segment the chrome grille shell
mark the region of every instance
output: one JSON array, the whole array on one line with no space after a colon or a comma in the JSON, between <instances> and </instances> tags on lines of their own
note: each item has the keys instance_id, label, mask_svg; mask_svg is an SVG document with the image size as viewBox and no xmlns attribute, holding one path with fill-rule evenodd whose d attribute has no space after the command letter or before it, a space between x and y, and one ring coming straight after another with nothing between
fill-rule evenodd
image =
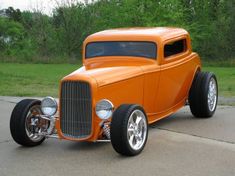
<instances>
[{"instance_id":1,"label":"chrome grille shell","mask_svg":"<svg viewBox=\"0 0 235 176\"><path fill-rule=\"evenodd\" d=\"M91 87L88 82L80 81L63 81L61 85L60 109L60 123L61 131L64 137L66 137L78 139L86 138L90 136L91 135L92 127L92 104Z\"/></svg>"}]
</instances>

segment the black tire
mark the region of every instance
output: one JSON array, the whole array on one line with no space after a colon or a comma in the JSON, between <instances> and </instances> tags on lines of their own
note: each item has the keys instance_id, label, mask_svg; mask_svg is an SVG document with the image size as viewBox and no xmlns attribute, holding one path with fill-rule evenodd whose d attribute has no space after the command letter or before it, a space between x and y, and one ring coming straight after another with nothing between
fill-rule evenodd
<instances>
[{"instance_id":1,"label":"black tire","mask_svg":"<svg viewBox=\"0 0 235 176\"><path fill-rule=\"evenodd\" d=\"M190 109L192 113L195 117L202 118L207 118L212 117L216 110L216 108L218 100L218 86L216 77L213 73L209 72L198 72L195 76L194 80L191 87L189 94L189 101ZM210 82L213 81L213 79L216 86L216 98L214 106L211 106L214 108L210 108L208 101L208 94Z\"/></svg>"},{"instance_id":2,"label":"black tire","mask_svg":"<svg viewBox=\"0 0 235 176\"><path fill-rule=\"evenodd\" d=\"M130 156L134 156L139 154L144 148L147 141L148 133L148 123L147 119L146 114L141 106L137 105L132 105L124 104L117 108L114 113L112 119L110 131L111 137L111 141L112 145L116 152L117 152L122 155ZM138 110L142 112L145 119L146 125L146 133L145 133L141 147L137 150L133 149L129 143L128 140L128 136L127 132L128 122L131 115L135 110Z\"/></svg>"},{"instance_id":3,"label":"black tire","mask_svg":"<svg viewBox=\"0 0 235 176\"><path fill-rule=\"evenodd\" d=\"M27 115L31 107L36 105L40 105L41 103L41 101L33 99L24 99L17 104L13 110L10 121L10 128L11 134L15 142L23 146L31 147L39 145L45 140L45 137L44 137L39 141L36 142L30 139L27 134L26 131L25 123Z\"/></svg>"}]
</instances>

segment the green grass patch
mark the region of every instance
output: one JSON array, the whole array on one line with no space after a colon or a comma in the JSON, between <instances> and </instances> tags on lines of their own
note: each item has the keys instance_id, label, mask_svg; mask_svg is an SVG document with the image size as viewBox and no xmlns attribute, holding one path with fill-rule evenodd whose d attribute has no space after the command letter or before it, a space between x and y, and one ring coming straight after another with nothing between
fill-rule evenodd
<instances>
[{"instance_id":1,"label":"green grass patch","mask_svg":"<svg viewBox=\"0 0 235 176\"><path fill-rule=\"evenodd\" d=\"M235 96L235 67L203 67L203 71L209 71L214 72L217 78L219 89L219 95L222 96L228 97Z\"/></svg>"},{"instance_id":2,"label":"green grass patch","mask_svg":"<svg viewBox=\"0 0 235 176\"><path fill-rule=\"evenodd\" d=\"M81 64L22 64L4 63L0 63L0 95L11 96L46 96L50 95L51 96L58 97L59 86L59 82L61 78L62 78L73 71L79 68ZM217 77L219 86L219 94L226 97L235 96L235 67L203 67L203 71L211 71L215 73Z\"/></svg>"},{"instance_id":3,"label":"green grass patch","mask_svg":"<svg viewBox=\"0 0 235 176\"><path fill-rule=\"evenodd\" d=\"M64 64L20 64L4 63L0 63L0 95L9 96L46 96L50 95L51 96L58 97L59 83L60 79L80 67L80 65Z\"/></svg>"}]
</instances>

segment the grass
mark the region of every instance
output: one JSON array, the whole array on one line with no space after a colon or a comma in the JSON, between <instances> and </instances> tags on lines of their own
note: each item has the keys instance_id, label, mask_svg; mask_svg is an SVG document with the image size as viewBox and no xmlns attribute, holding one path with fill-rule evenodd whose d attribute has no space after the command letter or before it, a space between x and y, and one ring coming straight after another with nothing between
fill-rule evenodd
<instances>
[{"instance_id":1,"label":"grass","mask_svg":"<svg viewBox=\"0 0 235 176\"><path fill-rule=\"evenodd\" d=\"M75 70L79 67L79 65L63 64L20 64L4 63L0 63L0 95L9 96L46 96L50 95L51 96L58 97L58 93L59 81L62 78L66 75Z\"/></svg>"},{"instance_id":2,"label":"grass","mask_svg":"<svg viewBox=\"0 0 235 176\"><path fill-rule=\"evenodd\" d=\"M218 84L219 88L219 95L222 96L228 97L235 96L235 67L203 67L203 71L209 71L214 72L217 77Z\"/></svg>"},{"instance_id":3,"label":"grass","mask_svg":"<svg viewBox=\"0 0 235 176\"><path fill-rule=\"evenodd\" d=\"M46 96L50 95L51 96L58 97L59 83L60 79L66 75L79 68L80 64L29 64L0 63L0 95L9 96ZM219 91L220 95L228 97L235 96L235 67L203 67L203 71L210 71L214 72L217 76L219 85Z\"/></svg>"}]
</instances>

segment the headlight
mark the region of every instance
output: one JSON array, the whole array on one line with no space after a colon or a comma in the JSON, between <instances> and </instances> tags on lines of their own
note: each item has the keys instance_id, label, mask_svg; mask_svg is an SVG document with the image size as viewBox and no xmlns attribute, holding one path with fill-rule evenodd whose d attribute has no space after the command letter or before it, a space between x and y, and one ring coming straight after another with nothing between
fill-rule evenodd
<instances>
[{"instance_id":1,"label":"headlight","mask_svg":"<svg viewBox=\"0 0 235 176\"><path fill-rule=\"evenodd\" d=\"M113 112L114 107L112 103L108 100L106 99L102 99L104 100L100 100L96 105L96 113L99 118L103 120L105 120L111 117Z\"/></svg>"},{"instance_id":2,"label":"headlight","mask_svg":"<svg viewBox=\"0 0 235 176\"><path fill-rule=\"evenodd\" d=\"M57 103L55 99L51 97L48 97L44 98L41 102L41 109L44 115L46 115L51 116L55 114L57 110Z\"/></svg>"}]
</instances>

